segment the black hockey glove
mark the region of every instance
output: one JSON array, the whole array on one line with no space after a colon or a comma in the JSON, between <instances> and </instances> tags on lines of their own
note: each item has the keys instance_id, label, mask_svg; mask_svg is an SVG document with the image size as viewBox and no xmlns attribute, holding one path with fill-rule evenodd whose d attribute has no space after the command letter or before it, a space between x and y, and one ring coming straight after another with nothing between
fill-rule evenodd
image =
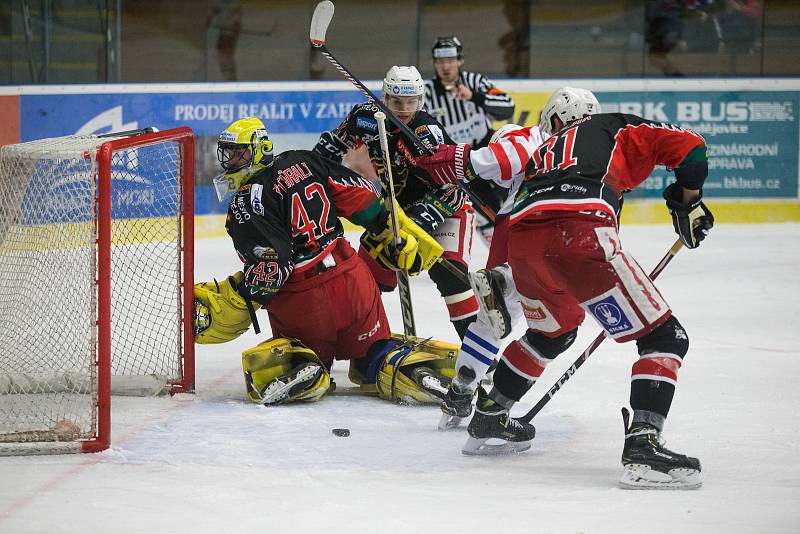
<instances>
[{"instance_id":1,"label":"black hockey glove","mask_svg":"<svg viewBox=\"0 0 800 534\"><path fill-rule=\"evenodd\" d=\"M430 204L420 201L408 207L406 210L407 215L418 225L425 231L429 233L435 230L446 219L443 213Z\"/></svg>"},{"instance_id":2,"label":"black hockey glove","mask_svg":"<svg viewBox=\"0 0 800 534\"><path fill-rule=\"evenodd\" d=\"M702 201L702 196L689 204L684 204L682 200L683 188L676 183L672 183L664 190L663 195L672 218L674 229L686 247L692 249L697 248L707 235L714 224L714 216Z\"/></svg>"}]
</instances>

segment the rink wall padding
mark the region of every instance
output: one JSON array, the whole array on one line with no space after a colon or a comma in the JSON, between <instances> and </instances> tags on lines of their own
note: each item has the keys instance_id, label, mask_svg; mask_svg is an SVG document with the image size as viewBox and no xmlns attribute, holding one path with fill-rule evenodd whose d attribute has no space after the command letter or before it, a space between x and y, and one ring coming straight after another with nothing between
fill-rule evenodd
<instances>
[{"instance_id":1,"label":"rink wall padding","mask_svg":"<svg viewBox=\"0 0 800 534\"><path fill-rule=\"evenodd\" d=\"M713 213L717 224L800 223L800 201L717 201L709 198L707 203ZM624 206L621 218L622 224L671 224L671 220L664 203L657 201L627 201ZM205 215L195 217L195 238L214 238L227 236L224 226L225 222L225 215ZM360 230L361 228L343 219L344 230Z\"/></svg>"}]
</instances>

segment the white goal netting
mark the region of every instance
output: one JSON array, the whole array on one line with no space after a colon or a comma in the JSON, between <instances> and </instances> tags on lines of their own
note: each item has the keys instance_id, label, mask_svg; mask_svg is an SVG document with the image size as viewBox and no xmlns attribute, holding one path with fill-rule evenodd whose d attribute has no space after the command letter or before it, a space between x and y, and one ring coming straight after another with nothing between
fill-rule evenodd
<instances>
[{"instance_id":1,"label":"white goal netting","mask_svg":"<svg viewBox=\"0 0 800 534\"><path fill-rule=\"evenodd\" d=\"M64 137L0 147L0 444L27 442L75 442L96 438L104 402L102 379L103 323L106 319L98 282L110 276L110 373L114 393L145 395L158 393L183 380L182 324L182 146L171 139L99 155L98 147L112 139L92 137ZM99 241L101 205L110 202L111 214L110 272L102 266L103 248ZM102 195L98 183L104 165L111 173L111 190Z\"/></svg>"}]
</instances>

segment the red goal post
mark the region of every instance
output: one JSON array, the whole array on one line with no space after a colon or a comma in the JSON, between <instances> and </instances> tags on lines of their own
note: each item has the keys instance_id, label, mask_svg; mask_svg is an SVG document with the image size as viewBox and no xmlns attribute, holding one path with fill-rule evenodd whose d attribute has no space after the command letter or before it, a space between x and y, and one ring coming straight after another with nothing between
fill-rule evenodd
<instances>
[{"instance_id":1,"label":"red goal post","mask_svg":"<svg viewBox=\"0 0 800 534\"><path fill-rule=\"evenodd\" d=\"M0 455L94 452L109 448L112 393L133 395L190 392L194 389L193 293L194 233L194 137L190 128L185 127L157 132L107 136L67 136L0 147Z\"/></svg>"}]
</instances>

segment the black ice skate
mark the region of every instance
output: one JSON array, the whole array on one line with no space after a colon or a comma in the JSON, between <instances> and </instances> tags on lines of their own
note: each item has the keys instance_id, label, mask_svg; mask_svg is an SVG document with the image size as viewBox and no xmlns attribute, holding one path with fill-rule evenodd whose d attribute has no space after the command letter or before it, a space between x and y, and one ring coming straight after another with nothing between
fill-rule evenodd
<instances>
[{"instance_id":1,"label":"black ice skate","mask_svg":"<svg viewBox=\"0 0 800 534\"><path fill-rule=\"evenodd\" d=\"M535 436L535 427L528 423L524 423L510 416L508 410L491 399L483 388L478 388L478 398L475 409L475 413L468 427L470 437L462 448L462 453L466 455L496 455L523 452L531 447L531 441ZM498 443L489 443L490 440Z\"/></svg>"},{"instance_id":2,"label":"black ice skate","mask_svg":"<svg viewBox=\"0 0 800 534\"><path fill-rule=\"evenodd\" d=\"M626 429L625 443L622 455L623 473L619 485L624 489L696 489L702 485L700 477L701 467L698 459L675 453L666 448L658 430L654 427L645 424L641 425L637 424L628 427L628 411L623 407L623 418Z\"/></svg>"},{"instance_id":3,"label":"black ice skate","mask_svg":"<svg viewBox=\"0 0 800 534\"><path fill-rule=\"evenodd\" d=\"M266 406L274 406L284 403L294 395L298 393L319 377L323 369L321 365L313 362L306 362L291 370L290 372L277 378L268 384L266 388L261 392L261 403Z\"/></svg>"},{"instance_id":4,"label":"black ice skate","mask_svg":"<svg viewBox=\"0 0 800 534\"><path fill-rule=\"evenodd\" d=\"M470 273L470 282L482 312L486 315L492 327L493 332L498 339L506 337L512 329L511 318L505 302L504 294L506 290L506 284L502 274L491 269L480 269L474 273Z\"/></svg>"},{"instance_id":5,"label":"black ice skate","mask_svg":"<svg viewBox=\"0 0 800 534\"><path fill-rule=\"evenodd\" d=\"M476 376L474 371L468 367L464 366L460 368L456 377L452 382L443 400L441 407L443 414L440 420L439 426L439 430L450 430L458 427L462 419L469 417L472 412L472 401L475 394L475 382Z\"/></svg>"}]
</instances>

